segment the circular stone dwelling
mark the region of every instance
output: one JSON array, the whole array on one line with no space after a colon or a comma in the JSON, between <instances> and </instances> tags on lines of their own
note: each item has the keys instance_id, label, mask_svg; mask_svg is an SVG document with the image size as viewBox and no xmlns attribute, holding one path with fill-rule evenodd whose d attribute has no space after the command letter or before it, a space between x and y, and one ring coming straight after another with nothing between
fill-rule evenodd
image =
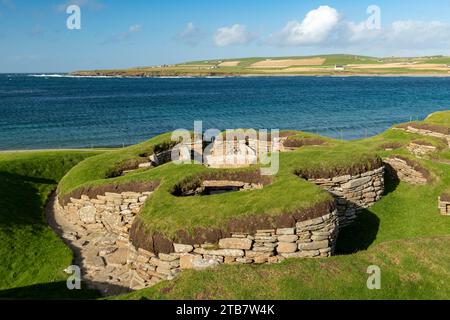
<instances>
[{"instance_id":1,"label":"circular stone dwelling","mask_svg":"<svg viewBox=\"0 0 450 320\"><path fill-rule=\"evenodd\" d=\"M278 141L268 138L265 142L273 160L278 162L278 170L271 175L263 175L262 165L258 165L256 147L258 140L246 138L225 142L214 142L210 149L205 142L201 146L204 162L200 164L193 152L186 153L198 161L185 161L181 164L171 161L178 148L167 133L140 144L104 153L81 162L64 177L59 185L53 211L64 238L74 250L86 280L94 287L102 289L106 295L119 291L144 288L164 280L169 280L185 269L202 269L224 264L253 264L276 263L288 258L325 258L334 254L339 229L353 222L360 210L371 207L384 193L384 164L377 154L361 148L356 150L350 142L340 141L296 131L281 132ZM230 158L250 155L251 161L238 166L218 164L217 157L222 146L230 146L225 155ZM274 151L279 151L277 159Z\"/></svg>"}]
</instances>

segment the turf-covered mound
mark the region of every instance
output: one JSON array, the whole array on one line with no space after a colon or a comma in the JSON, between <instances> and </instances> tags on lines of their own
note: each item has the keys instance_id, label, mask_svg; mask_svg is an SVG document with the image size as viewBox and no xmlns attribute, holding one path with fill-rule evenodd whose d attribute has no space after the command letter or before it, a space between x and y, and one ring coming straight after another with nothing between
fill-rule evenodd
<instances>
[{"instance_id":1,"label":"turf-covered mound","mask_svg":"<svg viewBox=\"0 0 450 320\"><path fill-rule=\"evenodd\" d=\"M170 134L165 134L138 145L88 159L71 170L63 179L58 188L59 201L63 203L72 197L78 198L85 193L90 197L102 192L126 191L154 191L135 220L131 232L131 237L135 245L153 251L169 251L173 243L201 244L207 242L214 242L234 232L254 232L260 229L292 227L295 223L325 215L334 209L334 199L329 193L314 184L298 177L306 174L310 177L331 177L349 174L355 175L382 167L381 161L376 153L351 143L334 140L319 147L306 145L298 150L279 154L279 170L274 176L262 176L258 165L236 169L215 169L206 167L200 164L181 164L167 163L157 167L137 170L127 175L109 178L108 173L119 164L143 155L147 156L163 145L168 146ZM229 192L204 196L180 196L199 187L204 180L239 181L260 186L249 191L239 192ZM291 131L288 137L307 138L319 139L314 135ZM332 139L322 138L328 142Z\"/></svg>"}]
</instances>

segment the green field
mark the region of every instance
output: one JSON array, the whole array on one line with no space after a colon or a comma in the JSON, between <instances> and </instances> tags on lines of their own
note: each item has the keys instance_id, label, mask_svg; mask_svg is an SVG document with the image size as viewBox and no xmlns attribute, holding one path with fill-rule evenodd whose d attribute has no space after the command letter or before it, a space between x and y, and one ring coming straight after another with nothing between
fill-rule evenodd
<instances>
[{"instance_id":1,"label":"green field","mask_svg":"<svg viewBox=\"0 0 450 320\"><path fill-rule=\"evenodd\" d=\"M332 75L336 76L369 75L433 75L448 76L450 71L450 57L439 56L427 57L395 57L383 58L343 54L327 54L329 55L274 57L256 57L217 59L184 62L179 64L145 67L139 67L117 70L94 70L74 71L73 75L92 76L113 76L148 77L171 76L223 76L264 75L268 76L297 75ZM253 64L266 61L293 60L303 60L306 59L324 59L322 64L300 64L301 68L295 71L296 63L276 67L267 67L253 68ZM221 65L223 62L235 61L238 65L230 66ZM334 70L335 65L345 66L345 70ZM416 68L419 64L421 68Z\"/></svg>"}]
</instances>

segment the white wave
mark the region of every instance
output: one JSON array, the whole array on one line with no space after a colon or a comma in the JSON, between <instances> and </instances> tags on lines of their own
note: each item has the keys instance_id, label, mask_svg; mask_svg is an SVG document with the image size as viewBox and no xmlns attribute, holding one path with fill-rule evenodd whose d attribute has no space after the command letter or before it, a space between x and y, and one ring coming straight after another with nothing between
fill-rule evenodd
<instances>
[{"instance_id":1,"label":"white wave","mask_svg":"<svg viewBox=\"0 0 450 320\"><path fill-rule=\"evenodd\" d=\"M57 78L64 77L64 75L60 74L32 74L28 76L35 77L46 77L44 78L52 77Z\"/></svg>"}]
</instances>

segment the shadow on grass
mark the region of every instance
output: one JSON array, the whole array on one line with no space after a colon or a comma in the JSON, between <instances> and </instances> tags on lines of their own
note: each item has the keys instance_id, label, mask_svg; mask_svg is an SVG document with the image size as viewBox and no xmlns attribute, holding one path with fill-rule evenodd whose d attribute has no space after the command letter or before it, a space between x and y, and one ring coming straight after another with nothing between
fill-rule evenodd
<instances>
[{"instance_id":1,"label":"shadow on grass","mask_svg":"<svg viewBox=\"0 0 450 320\"><path fill-rule=\"evenodd\" d=\"M351 254L363 250L367 250L376 238L379 229L380 221L378 217L368 209L363 209L358 213L358 217L348 226L342 228L339 232L336 248L336 254ZM399 178L394 174L388 172L385 176L384 192L383 197L395 191L399 183Z\"/></svg>"},{"instance_id":2,"label":"shadow on grass","mask_svg":"<svg viewBox=\"0 0 450 320\"><path fill-rule=\"evenodd\" d=\"M364 208L358 215L357 219L353 220L352 224L341 229L338 236L336 248L336 254L351 254L361 250L366 250L374 241L379 230L380 220L375 214Z\"/></svg>"},{"instance_id":3,"label":"shadow on grass","mask_svg":"<svg viewBox=\"0 0 450 320\"><path fill-rule=\"evenodd\" d=\"M400 182L400 180L397 175L397 174L394 169L387 164L385 164L386 168L386 172L384 178L385 178L384 187L384 194L382 195L387 195L395 191Z\"/></svg>"},{"instance_id":4,"label":"shadow on grass","mask_svg":"<svg viewBox=\"0 0 450 320\"><path fill-rule=\"evenodd\" d=\"M6 226L21 225L46 226L42 215L44 204L44 200L38 188L38 184L42 187L46 185L51 186L56 186L56 181L49 179L30 177L20 175L11 173L0 172L0 225Z\"/></svg>"},{"instance_id":5,"label":"shadow on grass","mask_svg":"<svg viewBox=\"0 0 450 320\"><path fill-rule=\"evenodd\" d=\"M40 299L38 300L47 299L97 299L102 297L99 291L94 290L90 289L72 290L68 290L65 281L61 281L59 282L40 284L10 289L2 290L0 292L0 299L20 299L26 300Z\"/></svg>"}]
</instances>

